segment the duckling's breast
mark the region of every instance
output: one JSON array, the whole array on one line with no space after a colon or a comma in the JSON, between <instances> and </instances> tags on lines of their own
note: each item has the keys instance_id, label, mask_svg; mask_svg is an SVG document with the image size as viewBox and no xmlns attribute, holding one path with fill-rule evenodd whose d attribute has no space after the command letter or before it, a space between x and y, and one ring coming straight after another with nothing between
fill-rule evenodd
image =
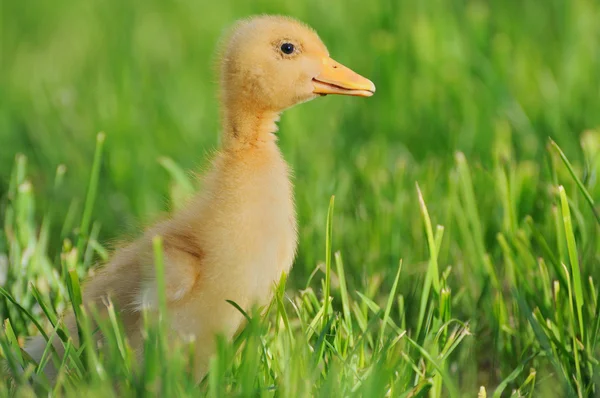
<instances>
[{"instance_id":1,"label":"duckling's breast","mask_svg":"<svg viewBox=\"0 0 600 398\"><path fill-rule=\"evenodd\" d=\"M203 195L187 215L198 234L204 253L198 285L192 295L180 308L180 313L185 316L177 327L197 336L209 332L222 332L230 336L237 330L243 318L239 312L225 300L232 300L246 310L250 310L253 305L265 305L270 298L273 286L292 266L297 244L297 227L292 188L288 168L275 144L269 146L249 149L243 153L224 153L216 160L214 169L203 185ZM196 318L188 315L197 314Z\"/></svg>"},{"instance_id":2,"label":"duckling's breast","mask_svg":"<svg viewBox=\"0 0 600 398\"><path fill-rule=\"evenodd\" d=\"M241 159L237 159L238 169L236 183L231 185L232 197L238 196L238 201L234 205L237 209L230 225L235 226L235 231L231 231L231 243L235 242L227 263L231 264L232 279L237 281L241 292L245 290L248 300L264 304L273 283L279 281L282 273L289 271L292 265L297 245L297 225L293 197L292 185L289 179L288 168L275 144L271 147L256 149Z\"/></svg>"}]
</instances>

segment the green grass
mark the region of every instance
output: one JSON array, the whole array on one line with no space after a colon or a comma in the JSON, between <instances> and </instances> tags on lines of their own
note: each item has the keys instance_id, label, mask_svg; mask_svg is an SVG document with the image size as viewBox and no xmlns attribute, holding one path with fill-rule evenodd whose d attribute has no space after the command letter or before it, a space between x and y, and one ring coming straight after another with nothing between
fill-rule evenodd
<instances>
[{"instance_id":1,"label":"green grass","mask_svg":"<svg viewBox=\"0 0 600 398\"><path fill-rule=\"evenodd\" d=\"M176 1L59 0L52 2L5 0L0 6L0 308L3 320L0 349L10 369L29 361L18 348L30 334L59 335L68 353L58 358L50 345L42 362L52 361L63 370L56 385L49 385L34 364L12 382L2 377L0 395L54 392L62 396L150 395L327 396L598 396L600 336L600 53L600 3L593 0L529 2L503 1L292 1L226 2ZM162 331L168 312L160 320L146 319L146 361L139 365L122 334L119 317L112 309L99 327L107 338L106 349L99 353L87 348L93 340L90 317L76 305L81 300L80 285L91 266L108 258L112 241L132 237L164 211L177 208L196 187L187 170L200 170L219 140L214 65L215 42L236 18L263 12L293 15L312 25L327 43L333 57L375 81L378 93L368 100L328 96L285 112L280 125L280 146L294 169L300 232L300 248L292 273L280 286L265 318L249 312L249 325L233 343L221 342L207 378L198 387L187 371L192 345L173 346ZM73 345L57 316L75 302L82 348ZM160 241L154 250L160 260Z\"/></svg>"}]
</instances>

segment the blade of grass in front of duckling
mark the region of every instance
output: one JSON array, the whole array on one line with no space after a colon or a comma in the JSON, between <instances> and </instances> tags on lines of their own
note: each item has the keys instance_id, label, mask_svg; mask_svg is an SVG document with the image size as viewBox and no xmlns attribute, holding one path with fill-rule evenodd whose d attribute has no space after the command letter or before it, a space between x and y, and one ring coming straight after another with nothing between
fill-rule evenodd
<instances>
[{"instance_id":1,"label":"blade of grass in front of duckling","mask_svg":"<svg viewBox=\"0 0 600 398\"><path fill-rule=\"evenodd\" d=\"M38 376L44 375L44 370L46 366L50 359L55 359L54 363L57 364L60 360L60 359L54 348L54 345L52 344L52 340L55 336L58 329L59 328L55 327L54 332L50 335L50 339L46 342L46 346L43 351L38 364L37 368L35 372Z\"/></svg>"},{"instance_id":2,"label":"blade of grass in front of duckling","mask_svg":"<svg viewBox=\"0 0 600 398\"><path fill-rule=\"evenodd\" d=\"M97 349L96 340L93 335L92 328L92 319L93 317L81 303L79 311L81 330L83 337L83 344L81 339L80 342L80 348L83 348L82 353L85 353L85 358L87 361L87 367L88 375L93 382L100 382L106 379L106 373L101 362L99 361L96 349ZM93 314L97 314L96 308L91 308Z\"/></svg>"},{"instance_id":3,"label":"blade of grass in front of duckling","mask_svg":"<svg viewBox=\"0 0 600 398\"><path fill-rule=\"evenodd\" d=\"M163 238L160 236L154 236L152 240L154 257L156 287L156 292L158 300L158 321L152 323L154 328L157 347L156 356L162 364L167 360L167 355L166 328L168 315L167 310L166 285L165 276L165 269L163 245ZM160 371L160 387L162 396L169 396L168 392L170 387L170 381L168 375L168 368L159 365Z\"/></svg>"},{"instance_id":4,"label":"blade of grass in front of duckling","mask_svg":"<svg viewBox=\"0 0 600 398\"><path fill-rule=\"evenodd\" d=\"M163 343L160 327L162 323L160 314L157 315L158 310L151 310L144 308L142 315L143 319L144 357L142 364L140 383L136 386L137 391L137 395L143 395L164 396L165 389L164 380L166 360L165 355L166 346Z\"/></svg>"},{"instance_id":5,"label":"blade of grass in front of duckling","mask_svg":"<svg viewBox=\"0 0 600 398\"><path fill-rule=\"evenodd\" d=\"M82 263L80 269L79 267L80 276L83 277L92 264L93 256L96 251L96 247L98 247L97 239L100 231L100 222L94 222L88 237L87 244L85 248L84 252L82 256ZM108 256L105 256L102 260L106 260ZM100 251L99 255L105 254Z\"/></svg>"},{"instance_id":6,"label":"blade of grass in front of duckling","mask_svg":"<svg viewBox=\"0 0 600 398\"><path fill-rule=\"evenodd\" d=\"M55 312L53 307L47 305L41 294L35 285L36 284L30 283L29 285L33 296L51 324L55 327L58 321L58 317Z\"/></svg>"},{"instance_id":7,"label":"blade of grass in front of duckling","mask_svg":"<svg viewBox=\"0 0 600 398\"><path fill-rule=\"evenodd\" d=\"M233 306L236 309L243 315L247 322L249 322L251 321L251 317L247 314L247 312L243 310L239 304L232 300L226 300L226 302Z\"/></svg>"},{"instance_id":8,"label":"blade of grass in front of duckling","mask_svg":"<svg viewBox=\"0 0 600 398\"><path fill-rule=\"evenodd\" d=\"M326 329L331 323L328 318L329 318L330 291L331 281L331 260L332 228L332 224L334 205L335 196L331 195L327 216L326 225L326 237L325 260L325 280L323 288L323 299L320 312L321 314L321 330L319 334L319 341L324 338ZM324 354L325 344L318 344L317 345L318 350L315 354L317 359L320 361ZM313 322L317 320L316 317Z\"/></svg>"},{"instance_id":9,"label":"blade of grass in front of duckling","mask_svg":"<svg viewBox=\"0 0 600 398\"><path fill-rule=\"evenodd\" d=\"M10 319L5 319L4 324L4 330L7 340L11 347L11 352L13 352L14 356L17 361L17 365L20 365L23 369L24 363L19 344L11 324Z\"/></svg>"},{"instance_id":10,"label":"blade of grass in front of duckling","mask_svg":"<svg viewBox=\"0 0 600 398\"><path fill-rule=\"evenodd\" d=\"M66 246L62 263L63 273L66 283L70 301L77 327L77 334L79 345L79 350L72 350L72 360L78 365L79 371L85 374L89 371L88 365L91 364L87 358L88 352L85 345L85 316L82 314L83 302L80 284L78 274L76 268L77 252L67 245Z\"/></svg>"},{"instance_id":11,"label":"blade of grass in front of duckling","mask_svg":"<svg viewBox=\"0 0 600 398\"><path fill-rule=\"evenodd\" d=\"M88 237L88 231L90 226L92 214L97 194L101 162L102 155L105 138L105 134L101 132L97 134L96 141L96 147L92 167L84 209L80 226L78 242L77 243L77 255L81 259L85 243Z\"/></svg>"},{"instance_id":12,"label":"blade of grass in front of duckling","mask_svg":"<svg viewBox=\"0 0 600 398\"><path fill-rule=\"evenodd\" d=\"M52 356L51 352L53 348L54 348L52 344L52 340L50 340L46 342L46 347L45 347L37 367L35 371L36 375L40 376L44 374L44 370L46 367ZM54 338L54 334L50 335L50 339Z\"/></svg>"},{"instance_id":13,"label":"blade of grass in front of duckling","mask_svg":"<svg viewBox=\"0 0 600 398\"><path fill-rule=\"evenodd\" d=\"M79 280L76 269L69 269L66 261L63 261L64 273L66 276L67 288L73 311L76 321L77 325L79 342L83 342L83 338L81 326L81 306L83 302L81 292ZM85 359L83 362L86 363Z\"/></svg>"},{"instance_id":14,"label":"blade of grass in front of duckling","mask_svg":"<svg viewBox=\"0 0 600 398\"><path fill-rule=\"evenodd\" d=\"M18 385L20 385L24 382L22 380L23 376L22 373L23 369L18 358L15 353L14 344L10 340L6 332L5 333L0 334L0 351L3 355L5 361L8 366L9 370L9 374L14 378ZM5 322L5 328L10 321L7 319Z\"/></svg>"},{"instance_id":15,"label":"blade of grass in front of duckling","mask_svg":"<svg viewBox=\"0 0 600 398\"><path fill-rule=\"evenodd\" d=\"M152 241L153 245L155 272L156 285L158 301L159 317L162 322L167 312L166 287L165 277L163 245L163 241L161 236L155 236Z\"/></svg>"},{"instance_id":16,"label":"blade of grass in front of duckling","mask_svg":"<svg viewBox=\"0 0 600 398\"><path fill-rule=\"evenodd\" d=\"M123 360L125 366L126 374L130 372L131 369L129 361L129 357L126 344L124 330L120 320L118 317L112 300L108 299L107 305L106 305L111 334L113 338L114 346L116 345L118 351L120 356Z\"/></svg>"},{"instance_id":17,"label":"blade of grass in front of duckling","mask_svg":"<svg viewBox=\"0 0 600 398\"><path fill-rule=\"evenodd\" d=\"M549 139L551 145L556 151L567 168L574 181L575 181L580 191L583 195L586 201L590 207L595 218L598 224L600 224L600 215L596 209L594 200L590 194L585 187L583 183L579 178L575 172L570 162L564 153L555 141Z\"/></svg>"},{"instance_id":18,"label":"blade of grass in front of duckling","mask_svg":"<svg viewBox=\"0 0 600 398\"><path fill-rule=\"evenodd\" d=\"M46 341L48 340L48 336L44 329L38 321L36 317L35 317L26 309L22 306L13 298L11 294L7 292L4 288L0 287L0 294L6 299L16 306L18 310L30 320L36 327L40 332Z\"/></svg>"},{"instance_id":19,"label":"blade of grass in front of duckling","mask_svg":"<svg viewBox=\"0 0 600 398\"><path fill-rule=\"evenodd\" d=\"M223 336L219 335L216 338L216 355L212 356L209 363L209 371L207 377L207 389L208 393L207 396L212 397L223 397L227 395L226 386L227 388L227 382L225 377L227 370L227 366L229 362L228 345Z\"/></svg>"},{"instance_id":20,"label":"blade of grass in front of duckling","mask_svg":"<svg viewBox=\"0 0 600 398\"><path fill-rule=\"evenodd\" d=\"M69 340L66 344L64 354L59 367L57 368L58 374L55 383L53 393L55 394L52 396L59 396L58 392L62 389L65 382L65 377L67 366L68 358L75 356L77 356L72 354L73 350L72 340ZM82 368L76 367L76 371L81 377Z\"/></svg>"},{"instance_id":21,"label":"blade of grass in front of duckling","mask_svg":"<svg viewBox=\"0 0 600 398\"><path fill-rule=\"evenodd\" d=\"M68 339L68 336L53 307L45 302L43 296L36 286L31 282L30 287L31 291L34 298L44 313L51 324L56 330L56 332L59 337L65 344Z\"/></svg>"},{"instance_id":22,"label":"blade of grass in front of duckling","mask_svg":"<svg viewBox=\"0 0 600 398\"><path fill-rule=\"evenodd\" d=\"M57 351L54 344L50 343L54 339L54 335L58 336L60 340L60 344L64 345L68 343L69 339L68 332L56 313L53 307L46 303L42 295L33 283L29 285L34 298L50 322L54 329L53 334L48 336L46 348L38 365L37 374L41 373L45 367L44 358L48 350L49 355L48 362L51 358L55 364L62 359Z\"/></svg>"},{"instance_id":23,"label":"blade of grass in front of duckling","mask_svg":"<svg viewBox=\"0 0 600 398\"><path fill-rule=\"evenodd\" d=\"M326 247L325 260L326 271L325 288L323 301L323 305L324 309L323 312L322 325L323 329L328 322L328 309L330 292L331 278L331 259L332 231L332 227L335 196L331 196L327 215L326 228Z\"/></svg>"},{"instance_id":24,"label":"blade of grass in front of duckling","mask_svg":"<svg viewBox=\"0 0 600 398\"><path fill-rule=\"evenodd\" d=\"M244 346L242 350L242 356L243 360L240 364L239 371L239 375L236 379L241 391L252 391L254 388L261 368L260 364L261 355L259 351L262 347L260 317L257 312L253 310L249 319L248 323L245 328L248 331Z\"/></svg>"},{"instance_id":25,"label":"blade of grass in front of duckling","mask_svg":"<svg viewBox=\"0 0 600 398\"><path fill-rule=\"evenodd\" d=\"M134 358L133 352L127 344L122 325L111 299L107 298L99 308L95 307L90 307L91 319L95 321L94 325L97 327L97 332L101 337L102 348L99 354L99 358L102 364L102 374L106 380L112 380L126 378L131 374L133 368ZM127 395L127 389L132 387L123 385L124 390L121 390L119 395Z\"/></svg>"},{"instance_id":26,"label":"blade of grass in front of duckling","mask_svg":"<svg viewBox=\"0 0 600 398\"><path fill-rule=\"evenodd\" d=\"M283 301L285 296L285 289L287 278L286 274L282 272L282 275L275 291L275 301L276 301L278 317L282 319L284 326L291 342L295 340L293 332L290 324L288 315ZM279 323L278 321L276 327Z\"/></svg>"}]
</instances>

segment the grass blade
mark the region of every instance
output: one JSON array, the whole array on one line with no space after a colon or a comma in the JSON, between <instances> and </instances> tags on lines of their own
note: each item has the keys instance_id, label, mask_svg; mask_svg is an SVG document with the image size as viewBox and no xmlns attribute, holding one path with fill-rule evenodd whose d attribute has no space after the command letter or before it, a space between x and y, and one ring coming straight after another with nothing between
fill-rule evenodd
<instances>
[{"instance_id":1,"label":"grass blade","mask_svg":"<svg viewBox=\"0 0 600 398\"><path fill-rule=\"evenodd\" d=\"M396 274L387 302L385 309L383 319L383 323L380 332L379 340L380 344L383 344L383 338L385 333L385 329L389 318L392 306L395 300L397 288L402 268L403 263L400 259Z\"/></svg>"},{"instance_id":2,"label":"grass blade","mask_svg":"<svg viewBox=\"0 0 600 398\"><path fill-rule=\"evenodd\" d=\"M156 236L152 238L154 256L155 274L157 292L160 317L162 319L166 317L167 311L166 286L164 265L163 244L162 237Z\"/></svg>"},{"instance_id":3,"label":"grass blade","mask_svg":"<svg viewBox=\"0 0 600 398\"><path fill-rule=\"evenodd\" d=\"M96 146L88 188L84 209L79 231L80 235L77 246L77 254L79 257L83 256L83 251L86 238L87 239L91 222L91 218L97 194L103 148L105 140L105 134L101 132L97 134L96 141Z\"/></svg>"},{"instance_id":4,"label":"grass blade","mask_svg":"<svg viewBox=\"0 0 600 398\"><path fill-rule=\"evenodd\" d=\"M567 168L572 177L576 183L580 191L583 195L586 201L590 207L593 214L596 219L596 223L600 224L600 213L596 210L595 203L593 199L587 190L584 185L575 172L571 164L566 156L556 142L551 139L549 139L551 145L556 151Z\"/></svg>"},{"instance_id":5,"label":"grass blade","mask_svg":"<svg viewBox=\"0 0 600 398\"><path fill-rule=\"evenodd\" d=\"M581 275L577 250L572 224L569 207L565 191L563 187L559 185L559 190L564 227L567 244L567 249L569 256L571 267L571 277L573 285L577 315L581 340L585 342L584 325L582 310L584 304L583 297L583 288L581 279Z\"/></svg>"},{"instance_id":6,"label":"grass blade","mask_svg":"<svg viewBox=\"0 0 600 398\"><path fill-rule=\"evenodd\" d=\"M328 324L328 310L330 293L331 277L331 259L332 247L331 249L332 241L332 227L335 198L333 195L330 200L327 216L326 229L326 251L325 255L326 257L326 271L325 288L323 302L323 308L322 329L324 330L326 325Z\"/></svg>"}]
</instances>

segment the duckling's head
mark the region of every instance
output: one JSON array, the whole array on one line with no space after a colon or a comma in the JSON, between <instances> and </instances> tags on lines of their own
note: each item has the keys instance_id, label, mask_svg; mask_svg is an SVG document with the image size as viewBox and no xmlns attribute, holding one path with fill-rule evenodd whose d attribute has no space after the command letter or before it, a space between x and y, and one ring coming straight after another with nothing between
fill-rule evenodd
<instances>
[{"instance_id":1,"label":"duckling's head","mask_svg":"<svg viewBox=\"0 0 600 398\"><path fill-rule=\"evenodd\" d=\"M260 16L241 21L235 26L224 47L221 68L221 82L222 96L226 106L252 107L254 111L273 112L277 113L296 104L310 100L320 95L335 94L368 97L375 93L375 86L371 81L361 76L329 57L329 52L316 33L304 24L286 17L272 16Z\"/></svg>"}]
</instances>

